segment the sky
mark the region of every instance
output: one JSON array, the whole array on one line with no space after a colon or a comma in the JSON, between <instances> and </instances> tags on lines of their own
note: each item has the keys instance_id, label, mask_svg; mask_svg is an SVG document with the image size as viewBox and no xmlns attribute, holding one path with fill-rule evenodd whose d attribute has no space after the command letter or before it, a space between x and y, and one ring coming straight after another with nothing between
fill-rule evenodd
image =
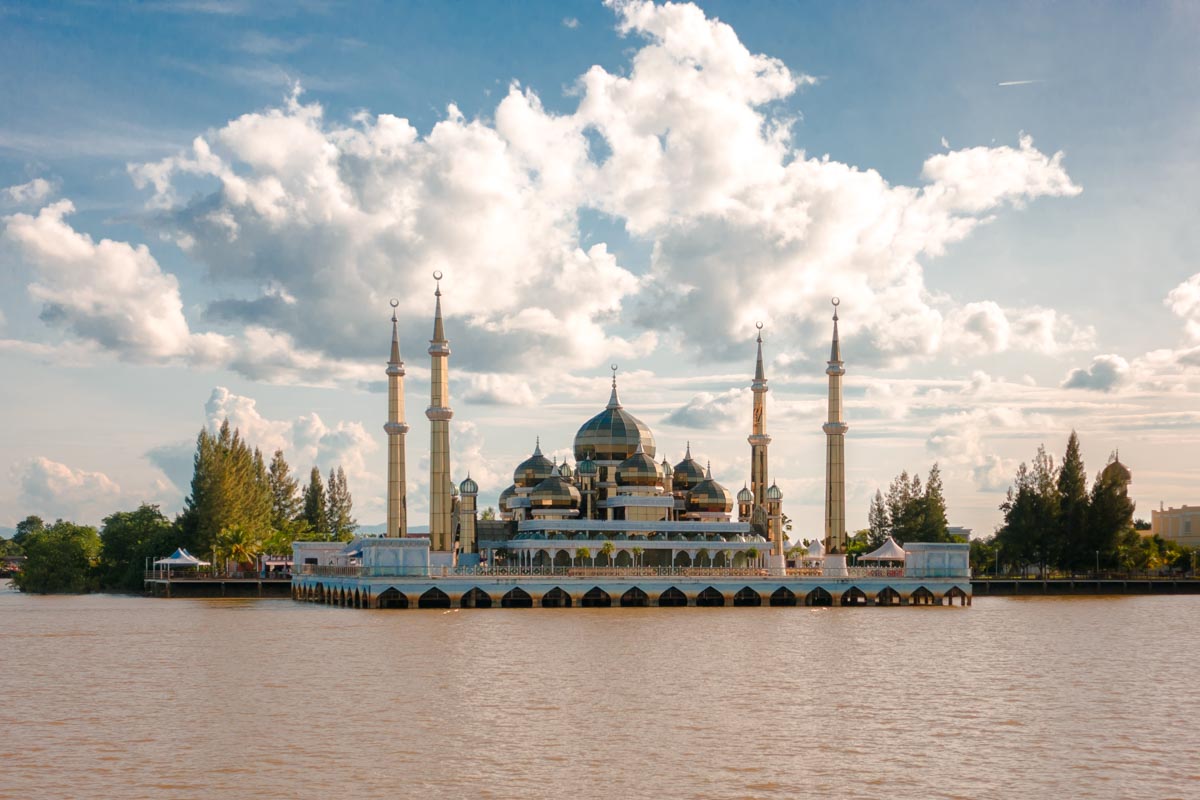
<instances>
[{"instance_id":1,"label":"sky","mask_svg":"<svg viewBox=\"0 0 1200 800\"><path fill-rule=\"evenodd\" d=\"M676 463L687 445L734 492L748 479L755 322L764 323L771 467L797 538L818 537L823 527L825 375L832 297L839 296L843 355L846 362L848 526L865 527L869 498L902 471L942 470L951 523L990 535L1016 468L1043 444L1058 459L1073 428L1092 476L1119 450L1141 518L1154 507L1200 502L1200 225L1200 160L1194 137L1200 126L1200 7L1190 3L734 2L370 3L185 0L181 2L0 3L0 358L6 378L0 385L0 527L34 514L91 523L149 501L174 514L183 506L197 431L227 418L266 453L281 448L296 471L344 466L361 524L383 522L389 298L397 298L406 376L410 523L427 521L428 363L435 269L440 271L451 356L452 474L480 483L480 508L493 504L539 436L546 455L569 458L575 430L605 405L614 363L625 408L651 426L660 452Z\"/></svg>"}]
</instances>

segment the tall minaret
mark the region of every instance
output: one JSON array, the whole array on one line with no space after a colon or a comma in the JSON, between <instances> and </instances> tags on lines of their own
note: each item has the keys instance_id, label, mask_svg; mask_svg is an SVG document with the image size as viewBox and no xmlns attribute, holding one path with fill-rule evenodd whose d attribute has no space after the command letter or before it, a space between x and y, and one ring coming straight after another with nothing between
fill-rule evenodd
<instances>
[{"instance_id":1,"label":"tall minaret","mask_svg":"<svg viewBox=\"0 0 1200 800\"><path fill-rule=\"evenodd\" d=\"M409 427L405 421L405 411L403 378L406 373L399 352L396 310L399 300L391 299L393 328L390 356L386 372L388 379L388 420L384 427L388 437L387 525L385 537L404 537L407 533L406 481L406 459L405 440Z\"/></svg>"},{"instance_id":2,"label":"tall minaret","mask_svg":"<svg viewBox=\"0 0 1200 800\"><path fill-rule=\"evenodd\" d=\"M425 414L430 421L431 439L429 458L430 466L430 502L429 521L431 550L447 552L453 550L453 503L450 471L449 424L454 414L449 405L448 376L448 357L451 353L444 331L440 299L441 271L434 271L433 276L437 282L434 329L428 352L431 357L431 403Z\"/></svg>"},{"instance_id":3,"label":"tall minaret","mask_svg":"<svg viewBox=\"0 0 1200 800\"><path fill-rule=\"evenodd\" d=\"M840 351L837 308L841 301L835 297L832 301L834 308L831 354L826 371L829 377L828 398L828 421L822 426L827 438L826 502L825 511L825 546L827 554L845 554L847 545L845 517L845 473L844 438L849 426L843 421L842 377L845 373Z\"/></svg>"},{"instance_id":4,"label":"tall minaret","mask_svg":"<svg viewBox=\"0 0 1200 800\"><path fill-rule=\"evenodd\" d=\"M757 355L754 379L752 383L753 403L752 434L747 438L751 448L751 474L750 491L753 496L752 502L754 507L765 507L768 484L768 448L771 438L766 432L766 394L768 390L763 360L761 331L764 325L760 322L755 324L758 330L757 341ZM772 543L772 555L782 555L782 541L776 541L775 530L768 533Z\"/></svg>"}]
</instances>

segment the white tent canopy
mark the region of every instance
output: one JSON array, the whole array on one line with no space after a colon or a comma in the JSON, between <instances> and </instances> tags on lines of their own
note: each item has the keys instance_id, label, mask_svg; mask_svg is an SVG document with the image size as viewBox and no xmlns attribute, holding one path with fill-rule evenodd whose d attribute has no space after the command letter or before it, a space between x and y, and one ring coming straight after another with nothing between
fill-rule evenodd
<instances>
[{"instance_id":1,"label":"white tent canopy","mask_svg":"<svg viewBox=\"0 0 1200 800\"><path fill-rule=\"evenodd\" d=\"M203 561L192 555L182 548L178 548L173 554L165 558L154 561L154 566L177 567L191 567L208 566L209 562Z\"/></svg>"},{"instance_id":2,"label":"white tent canopy","mask_svg":"<svg viewBox=\"0 0 1200 800\"><path fill-rule=\"evenodd\" d=\"M822 558L826 555L824 544L819 538L810 543L807 550L806 557L811 558Z\"/></svg>"},{"instance_id":3,"label":"white tent canopy","mask_svg":"<svg viewBox=\"0 0 1200 800\"><path fill-rule=\"evenodd\" d=\"M905 561L906 551L889 536L879 548L872 552L859 557L858 561Z\"/></svg>"}]
</instances>

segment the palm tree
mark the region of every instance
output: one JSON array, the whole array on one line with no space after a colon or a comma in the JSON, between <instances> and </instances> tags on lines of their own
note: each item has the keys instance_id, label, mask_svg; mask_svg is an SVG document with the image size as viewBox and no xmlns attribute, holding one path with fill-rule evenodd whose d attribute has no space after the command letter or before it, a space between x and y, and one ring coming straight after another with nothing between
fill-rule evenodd
<instances>
[{"instance_id":1,"label":"palm tree","mask_svg":"<svg viewBox=\"0 0 1200 800\"><path fill-rule=\"evenodd\" d=\"M752 547L745 551L745 554L747 558L747 565L750 566L750 562L757 560L759 556L759 551L756 547Z\"/></svg>"},{"instance_id":2,"label":"palm tree","mask_svg":"<svg viewBox=\"0 0 1200 800\"><path fill-rule=\"evenodd\" d=\"M631 550L634 556L637 566L641 566L641 557L645 549L639 546L634 546Z\"/></svg>"},{"instance_id":3,"label":"palm tree","mask_svg":"<svg viewBox=\"0 0 1200 800\"><path fill-rule=\"evenodd\" d=\"M218 548L227 558L241 566L254 564L262 548L262 544L258 537L246 527L239 525L223 528L218 535Z\"/></svg>"},{"instance_id":4,"label":"palm tree","mask_svg":"<svg viewBox=\"0 0 1200 800\"><path fill-rule=\"evenodd\" d=\"M576 558L580 560L592 557L589 548L585 547L581 547L576 550Z\"/></svg>"},{"instance_id":5,"label":"palm tree","mask_svg":"<svg viewBox=\"0 0 1200 800\"><path fill-rule=\"evenodd\" d=\"M697 551L697 557L698 559L702 557L707 558L710 567L712 566L712 562L711 555L707 548L702 548Z\"/></svg>"},{"instance_id":6,"label":"palm tree","mask_svg":"<svg viewBox=\"0 0 1200 800\"><path fill-rule=\"evenodd\" d=\"M612 541L605 541L599 552L608 559L609 565L611 567L615 566L615 562L613 557L616 549Z\"/></svg>"}]
</instances>

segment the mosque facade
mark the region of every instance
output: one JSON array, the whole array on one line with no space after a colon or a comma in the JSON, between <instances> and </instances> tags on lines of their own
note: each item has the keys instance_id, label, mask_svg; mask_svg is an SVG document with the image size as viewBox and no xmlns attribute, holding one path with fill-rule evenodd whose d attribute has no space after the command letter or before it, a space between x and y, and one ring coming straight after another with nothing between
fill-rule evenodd
<instances>
[{"instance_id":1,"label":"mosque facade","mask_svg":"<svg viewBox=\"0 0 1200 800\"><path fill-rule=\"evenodd\" d=\"M476 604L480 580L502 581L513 575L550 582L542 605L571 599L559 576L587 578L603 570L616 577L668 578L657 604L723 604L698 602L707 589L724 597L724 584L749 577L783 581L770 598L790 601L868 598L866 585L846 564L845 439L842 387L845 366L841 356L836 297L827 378L825 536L808 550L801 567L788 568L785 550L783 493L769 472L768 393L761 324L758 331L749 412L750 473L736 494L714 478L710 462L694 457L691 441L675 464L661 451L649 426L621 403L615 364L607 404L579 427L570 448L574 464L545 457L538 438L530 455L514 467L512 484L500 494L498 519L479 519L478 484L468 475L457 485L452 479L451 423L454 417L449 394L450 346L442 314L441 272L436 274L433 334L427 351L431 361L429 489L430 533L413 535L408 530L405 457L408 427L404 417L404 368L393 301L391 353L387 363L388 415L384 428L388 438L387 526L383 536L350 543L298 542L293 546L297 570L293 589L299 599L328 599L334 577L343 585L341 597L378 607L406 594L395 584L409 579L433 582L420 598L433 591L437 606L456 591L459 604ZM875 576L885 579L875 590L876 603L970 598L968 545L912 545L907 552L894 543L886 556L900 572ZM748 585L727 591L732 605L738 596L762 596ZM648 598L647 590L631 585L621 597L635 591ZM832 583L809 587L814 578ZM599 584L592 589L608 597Z\"/></svg>"}]
</instances>

